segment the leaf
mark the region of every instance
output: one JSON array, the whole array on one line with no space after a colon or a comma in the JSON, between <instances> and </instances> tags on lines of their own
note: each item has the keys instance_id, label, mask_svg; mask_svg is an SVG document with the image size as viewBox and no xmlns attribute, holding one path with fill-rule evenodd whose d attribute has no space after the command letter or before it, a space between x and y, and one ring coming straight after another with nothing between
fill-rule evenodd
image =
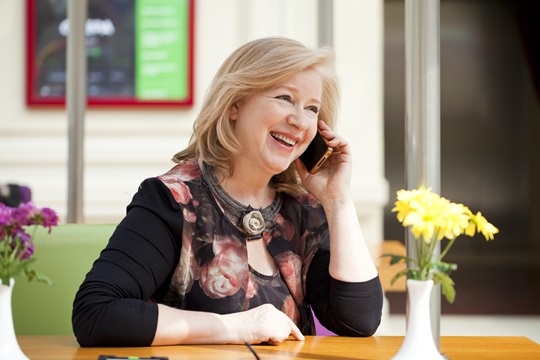
<instances>
[{"instance_id":1,"label":"leaf","mask_svg":"<svg viewBox=\"0 0 540 360\"><path fill-rule=\"evenodd\" d=\"M432 268L436 271L441 272L445 274L450 275L451 272L457 270L457 264L453 263L449 263L438 261L432 264Z\"/></svg>"},{"instance_id":2,"label":"leaf","mask_svg":"<svg viewBox=\"0 0 540 360\"><path fill-rule=\"evenodd\" d=\"M408 269L405 269L399 272L395 275L394 276L391 280L391 285L393 285L399 278L403 276L408 275Z\"/></svg>"},{"instance_id":3,"label":"leaf","mask_svg":"<svg viewBox=\"0 0 540 360\"><path fill-rule=\"evenodd\" d=\"M433 280L435 284L440 283L441 285L441 292L445 297L447 301L451 304L455 301L456 292L454 286L454 281L446 274L442 272L435 272L433 275Z\"/></svg>"},{"instance_id":4,"label":"leaf","mask_svg":"<svg viewBox=\"0 0 540 360\"><path fill-rule=\"evenodd\" d=\"M406 262L410 262L414 260L406 256L400 255L388 254L384 254L380 256L381 258L384 257L390 257L390 265L394 265L403 260Z\"/></svg>"},{"instance_id":5,"label":"leaf","mask_svg":"<svg viewBox=\"0 0 540 360\"><path fill-rule=\"evenodd\" d=\"M4 275L8 278L14 278L26 273L28 268L32 262L36 261L32 258L23 260L19 261L16 261L8 265Z\"/></svg>"},{"instance_id":6,"label":"leaf","mask_svg":"<svg viewBox=\"0 0 540 360\"><path fill-rule=\"evenodd\" d=\"M422 272L421 269L417 268L411 268L409 269L408 270L408 278L414 280L428 280L422 276Z\"/></svg>"},{"instance_id":7,"label":"leaf","mask_svg":"<svg viewBox=\"0 0 540 360\"><path fill-rule=\"evenodd\" d=\"M38 271L33 270L29 269L25 269L25 273L28 280L29 281L37 280L35 281L40 282L47 284L48 285L53 285L53 281L46 275Z\"/></svg>"}]
</instances>

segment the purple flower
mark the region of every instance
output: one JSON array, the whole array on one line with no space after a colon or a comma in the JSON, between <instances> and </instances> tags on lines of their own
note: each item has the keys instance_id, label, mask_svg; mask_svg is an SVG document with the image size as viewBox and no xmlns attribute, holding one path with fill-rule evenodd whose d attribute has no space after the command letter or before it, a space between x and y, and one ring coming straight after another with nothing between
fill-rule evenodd
<instances>
[{"instance_id":1,"label":"purple flower","mask_svg":"<svg viewBox=\"0 0 540 360\"><path fill-rule=\"evenodd\" d=\"M21 244L26 244L30 242L31 240L31 236L27 233L25 232L23 228L17 228L12 237L15 240L13 241L19 240L23 243Z\"/></svg>"},{"instance_id":2,"label":"purple flower","mask_svg":"<svg viewBox=\"0 0 540 360\"><path fill-rule=\"evenodd\" d=\"M53 210L49 208L43 208L41 209L40 210L40 215L41 221L40 223L43 227L48 228L48 232L50 233L52 228L52 226L57 226L58 224L58 218L57 213Z\"/></svg>"},{"instance_id":3,"label":"purple flower","mask_svg":"<svg viewBox=\"0 0 540 360\"><path fill-rule=\"evenodd\" d=\"M24 260L28 259L33 255L34 251L34 243L30 242L28 242L26 247L22 249L20 249L18 254L16 255L19 256L20 256L21 261ZM22 251L24 251L25 252L21 254Z\"/></svg>"},{"instance_id":4,"label":"purple flower","mask_svg":"<svg viewBox=\"0 0 540 360\"><path fill-rule=\"evenodd\" d=\"M54 226L58 225L58 217L55 211L49 208L38 208L33 203L28 202L20 204L17 208L13 208L0 203L0 282L8 286L10 278L27 273L26 274L30 281L37 273L29 268L31 258L34 253L34 244L32 240L32 235L26 232L28 226L41 226L48 229L49 234ZM38 281L44 281L50 283L50 280L42 274L37 277ZM17 266L19 262L23 266Z\"/></svg>"},{"instance_id":5,"label":"purple flower","mask_svg":"<svg viewBox=\"0 0 540 360\"><path fill-rule=\"evenodd\" d=\"M19 226L27 226L36 224L35 218L39 211L32 203L28 202L27 203L23 203L19 205L20 206L14 210L13 218Z\"/></svg>"},{"instance_id":6,"label":"purple flower","mask_svg":"<svg viewBox=\"0 0 540 360\"><path fill-rule=\"evenodd\" d=\"M4 227L9 225L11 222L12 216L12 212L13 208L7 206L2 203L0 203L0 227ZM4 236L0 236L1 239Z\"/></svg>"}]
</instances>

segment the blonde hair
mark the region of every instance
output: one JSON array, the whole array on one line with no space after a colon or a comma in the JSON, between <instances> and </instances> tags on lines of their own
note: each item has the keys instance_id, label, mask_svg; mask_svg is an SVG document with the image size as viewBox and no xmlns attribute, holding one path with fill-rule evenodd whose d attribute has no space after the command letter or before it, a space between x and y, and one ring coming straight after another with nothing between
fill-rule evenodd
<instances>
[{"instance_id":1,"label":"blonde hair","mask_svg":"<svg viewBox=\"0 0 540 360\"><path fill-rule=\"evenodd\" d=\"M255 40L247 43L236 50L225 60L212 81L202 104L202 108L193 125L193 133L187 148L174 155L173 162L181 163L197 157L211 166L224 177L229 177L233 171L233 155L239 151L240 145L234 134L232 123L229 119L229 113L232 107L256 92L269 89L280 84L307 69L316 69L321 76L323 87L319 117L332 128L336 120L339 107L339 86L337 77L334 71L334 54L330 49L324 48L312 49L295 40L279 37L272 37ZM277 191L282 191L297 196L304 191L295 168L292 163L287 170L273 177L273 184Z\"/></svg>"}]
</instances>

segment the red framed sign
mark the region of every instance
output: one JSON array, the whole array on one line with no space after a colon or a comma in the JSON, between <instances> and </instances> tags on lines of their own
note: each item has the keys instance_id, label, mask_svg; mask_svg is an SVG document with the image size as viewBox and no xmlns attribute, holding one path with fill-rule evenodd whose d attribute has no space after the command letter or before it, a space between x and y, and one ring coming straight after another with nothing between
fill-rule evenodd
<instances>
[{"instance_id":1,"label":"red framed sign","mask_svg":"<svg viewBox=\"0 0 540 360\"><path fill-rule=\"evenodd\" d=\"M88 105L119 106L163 106L190 107L193 101L194 0L88 0L88 12L86 24L87 72L87 89ZM67 18L67 0L27 0L27 43L26 64L27 72L26 101L29 106L56 106L65 104L66 78L66 48L69 25Z\"/></svg>"}]
</instances>

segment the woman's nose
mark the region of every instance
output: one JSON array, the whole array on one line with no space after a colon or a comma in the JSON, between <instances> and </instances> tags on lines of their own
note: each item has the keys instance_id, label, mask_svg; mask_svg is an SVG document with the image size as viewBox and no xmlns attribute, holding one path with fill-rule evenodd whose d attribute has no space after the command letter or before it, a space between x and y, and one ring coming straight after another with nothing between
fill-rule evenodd
<instances>
[{"instance_id":1,"label":"woman's nose","mask_svg":"<svg viewBox=\"0 0 540 360\"><path fill-rule=\"evenodd\" d=\"M294 106L294 108L288 115L287 120L290 125L297 128L301 130L305 130L309 127L310 121L311 120L308 114L306 114L305 110L298 107L299 106Z\"/></svg>"}]
</instances>

